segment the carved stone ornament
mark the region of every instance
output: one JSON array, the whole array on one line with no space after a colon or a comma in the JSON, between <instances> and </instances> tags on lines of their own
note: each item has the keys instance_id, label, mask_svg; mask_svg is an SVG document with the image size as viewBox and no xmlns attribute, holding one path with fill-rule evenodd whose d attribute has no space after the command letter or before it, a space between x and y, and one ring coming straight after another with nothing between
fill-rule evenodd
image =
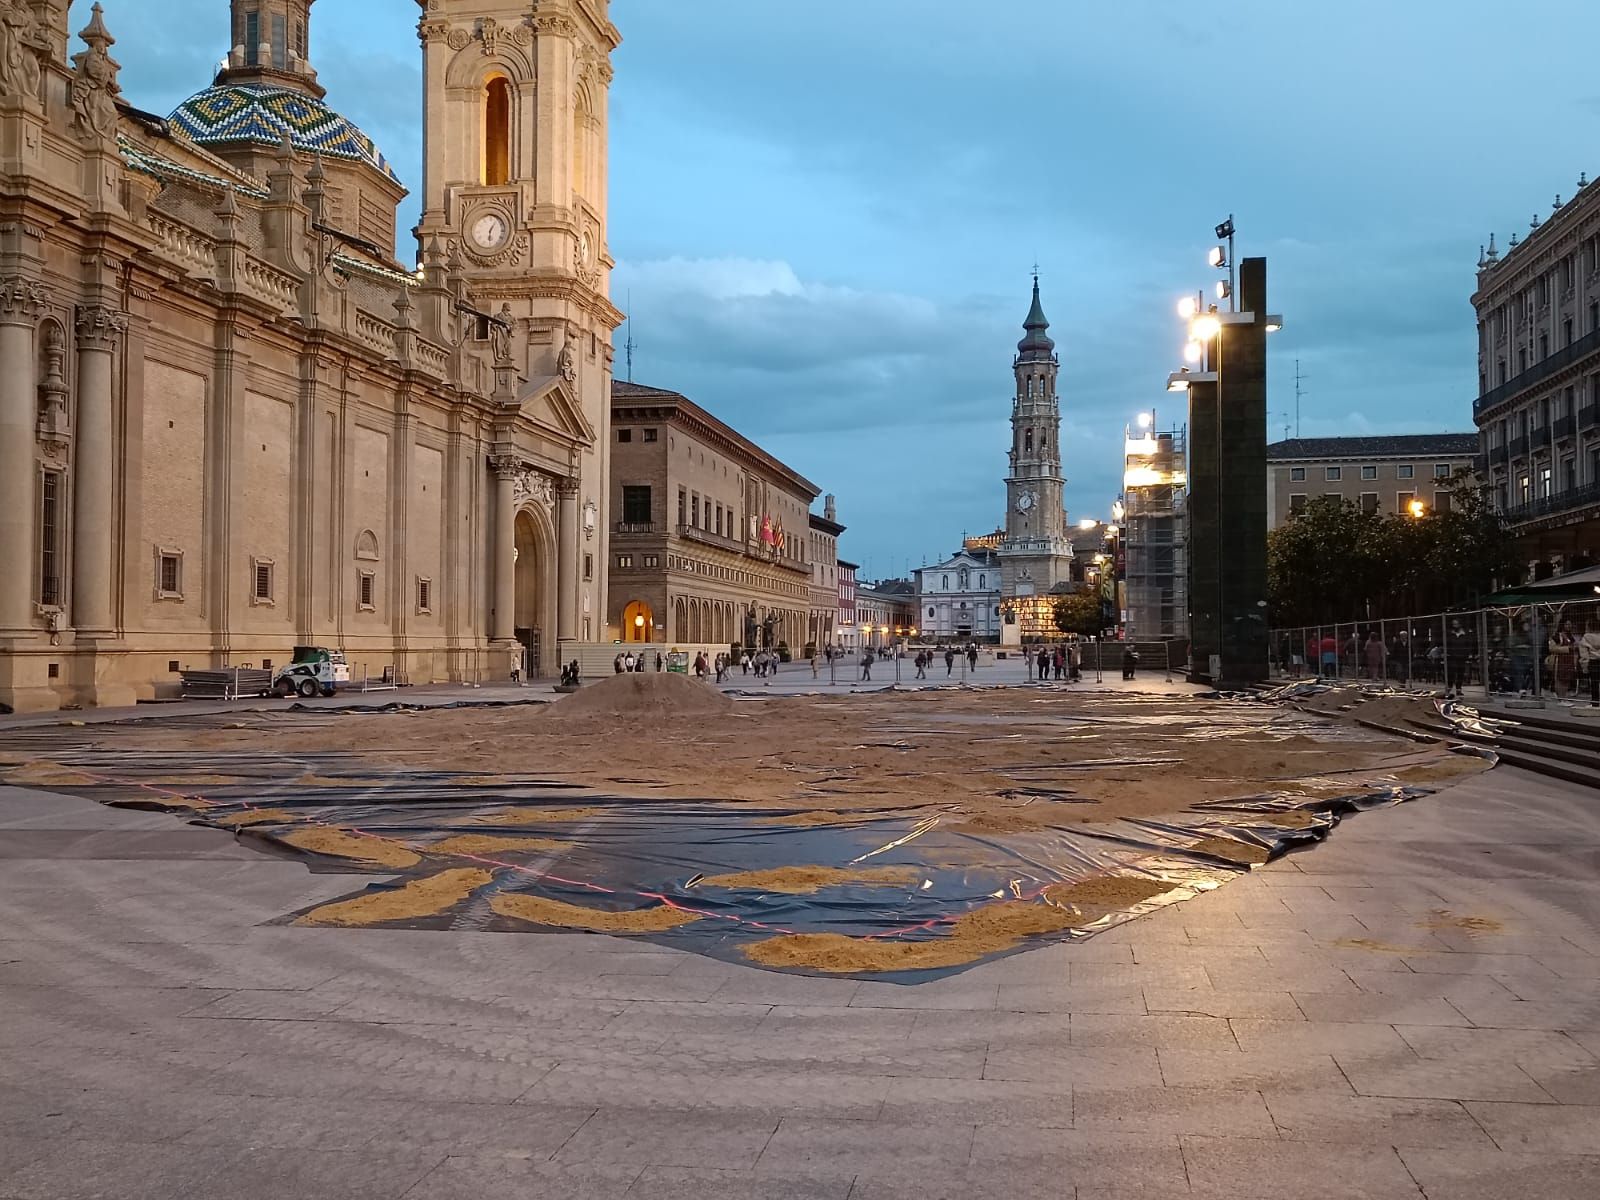
<instances>
[{"instance_id":1,"label":"carved stone ornament","mask_svg":"<svg viewBox=\"0 0 1600 1200\"><path fill-rule=\"evenodd\" d=\"M125 313L101 305L85 305L78 308L76 316L76 332L78 344L81 349L108 351L114 350L127 327L127 317Z\"/></svg>"},{"instance_id":2,"label":"carved stone ornament","mask_svg":"<svg viewBox=\"0 0 1600 1200\"><path fill-rule=\"evenodd\" d=\"M557 370L561 377L569 382L575 381L577 376L576 364L569 341L563 344L558 359Z\"/></svg>"},{"instance_id":3,"label":"carved stone ornament","mask_svg":"<svg viewBox=\"0 0 1600 1200\"><path fill-rule=\"evenodd\" d=\"M585 501L582 513L582 523L586 540L592 540L595 535L598 519L598 510L594 501L590 499Z\"/></svg>"},{"instance_id":4,"label":"carved stone ornament","mask_svg":"<svg viewBox=\"0 0 1600 1200\"><path fill-rule=\"evenodd\" d=\"M446 38L447 45L454 50L459 51L465 48L471 41L471 33L465 28L456 27L449 29Z\"/></svg>"},{"instance_id":5,"label":"carved stone ornament","mask_svg":"<svg viewBox=\"0 0 1600 1200\"><path fill-rule=\"evenodd\" d=\"M68 388L65 376L65 360L66 348L60 327L53 320L44 326L43 348L45 363L43 377L39 385L39 407L37 435L46 455L57 458L64 455L70 438L68 408Z\"/></svg>"},{"instance_id":6,"label":"carved stone ornament","mask_svg":"<svg viewBox=\"0 0 1600 1200\"><path fill-rule=\"evenodd\" d=\"M553 509L555 502L554 488L551 478L543 474L527 470L523 470L516 475L514 483L514 496L518 505L529 500L549 510Z\"/></svg>"},{"instance_id":7,"label":"carved stone ornament","mask_svg":"<svg viewBox=\"0 0 1600 1200\"><path fill-rule=\"evenodd\" d=\"M478 34L482 41L485 54L491 57L495 55L499 47L500 38L508 36L509 31L502 28L493 17L483 17L478 23Z\"/></svg>"},{"instance_id":8,"label":"carved stone ornament","mask_svg":"<svg viewBox=\"0 0 1600 1200\"><path fill-rule=\"evenodd\" d=\"M49 301L49 293L45 286L37 281L18 276L0 278L0 319L10 323L33 324L43 312Z\"/></svg>"},{"instance_id":9,"label":"carved stone ornament","mask_svg":"<svg viewBox=\"0 0 1600 1200\"><path fill-rule=\"evenodd\" d=\"M49 50L48 34L28 0L0 0L0 97L37 98L41 75L40 54Z\"/></svg>"},{"instance_id":10,"label":"carved stone ornament","mask_svg":"<svg viewBox=\"0 0 1600 1200\"><path fill-rule=\"evenodd\" d=\"M92 6L90 23L79 33L87 48L73 56L74 72L71 88L74 130L84 140L108 140L115 136L117 120L116 97L122 92L117 80L120 65L109 55L109 47L116 42L104 27L101 6L97 3Z\"/></svg>"}]
</instances>

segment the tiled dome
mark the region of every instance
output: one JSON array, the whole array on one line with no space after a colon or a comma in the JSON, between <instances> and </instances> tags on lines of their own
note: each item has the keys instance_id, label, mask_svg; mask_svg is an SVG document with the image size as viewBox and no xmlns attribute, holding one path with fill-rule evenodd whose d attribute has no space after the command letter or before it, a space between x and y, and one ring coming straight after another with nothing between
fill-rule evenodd
<instances>
[{"instance_id":1,"label":"tiled dome","mask_svg":"<svg viewBox=\"0 0 1600 1200\"><path fill-rule=\"evenodd\" d=\"M222 84L210 87L183 102L168 119L197 144L211 146L248 142L276 147L287 133L297 151L365 162L398 183L398 177L372 140L352 123L315 98L299 90L251 84Z\"/></svg>"}]
</instances>

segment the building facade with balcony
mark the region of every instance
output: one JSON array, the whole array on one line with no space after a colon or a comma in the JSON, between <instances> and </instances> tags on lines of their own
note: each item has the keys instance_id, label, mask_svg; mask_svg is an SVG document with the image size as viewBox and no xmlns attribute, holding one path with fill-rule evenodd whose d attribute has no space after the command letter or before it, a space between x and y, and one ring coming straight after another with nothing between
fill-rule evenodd
<instances>
[{"instance_id":1,"label":"building facade with balcony","mask_svg":"<svg viewBox=\"0 0 1600 1200\"><path fill-rule=\"evenodd\" d=\"M1600 558L1600 185L1581 180L1576 195L1564 205L1559 199L1547 220L1535 216L1525 238L1512 237L1503 257L1493 242L1480 258L1473 304L1477 314L1479 391L1473 410L1480 437L1480 475L1491 499L1516 536L1529 572L1537 578L1593 564Z\"/></svg>"},{"instance_id":2,"label":"building facade with balcony","mask_svg":"<svg viewBox=\"0 0 1600 1200\"><path fill-rule=\"evenodd\" d=\"M1451 484L1458 470L1475 471L1479 436L1472 433L1428 434L1287 439L1268 445L1268 529L1279 527L1308 502L1323 497L1336 497L1383 515L1406 514L1418 502L1429 512L1449 506Z\"/></svg>"},{"instance_id":3,"label":"building facade with balcony","mask_svg":"<svg viewBox=\"0 0 1600 1200\"><path fill-rule=\"evenodd\" d=\"M1002 572L1000 552L996 550L964 548L948 560L916 570L919 639L928 642L999 642L1002 630Z\"/></svg>"},{"instance_id":4,"label":"building facade with balcony","mask_svg":"<svg viewBox=\"0 0 1600 1200\"><path fill-rule=\"evenodd\" d=\"M610 532L608 625L618 640L688 645L786 646L798 655L811 628L813 572L809 559L810 505L821 492L817 486L678 392L622 381L612 381L610 510L617 518Z\"/></svg>"},{"instance_id":5,"label":"building facade with balcony","mask_svg":"<svg viewBox=\"0 0 1600 1200\"><path fill-rule=\"evenodd\" d=\"M865 644L877 649L905 643L922 632L917 620L917 596L915 583L905 579L891 579L857 586L857 609L858 631L865 639Z\"/></svg>"},{"instance_id":6,"label":"building facade with balcony","mask_svg":"<svg viewBox=\"0 0 1600 1200\"><path fill-rule=\"evenodd\" d=\"M857 573L860 565L843 560L837 560L838 598L836 629L838 640L836 644L848 650L858 648L860 644L857 603L858 590Z\"/></svg>"}]
</instances>

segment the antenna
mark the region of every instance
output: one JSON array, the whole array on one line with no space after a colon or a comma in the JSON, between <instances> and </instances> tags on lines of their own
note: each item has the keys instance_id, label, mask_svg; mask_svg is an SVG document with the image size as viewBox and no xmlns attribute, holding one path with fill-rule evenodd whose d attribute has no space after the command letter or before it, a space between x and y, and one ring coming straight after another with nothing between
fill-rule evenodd
<instances>
[{"instance_id":1,"label":"antenna","mask_svg":"<svg viewBox=\"0 0 1600 1200\"><path fill-rule=\"evenodd\" d=\"M627 295L628 315L627 319L628 333L624 348L625 349L626 369L627 373L626 378L629 383L633 383L633 360L635 345L633 334L633 319L631 305L631 288Z\"/></svg>"},{"instance_id":2,"label":"antenna","mask_svg":"<svg viewBox=\"0 0 1600 1200\"><path fill-rule=\"evenodd\" d=\"M1300 409L1301 399L1305 392L1302 386L1303 380L1309 377L1301 375L1300 360L1295 359L1295 416L1294 430L1296 439L1300 436Z\"/></svg>"}]
</instances>

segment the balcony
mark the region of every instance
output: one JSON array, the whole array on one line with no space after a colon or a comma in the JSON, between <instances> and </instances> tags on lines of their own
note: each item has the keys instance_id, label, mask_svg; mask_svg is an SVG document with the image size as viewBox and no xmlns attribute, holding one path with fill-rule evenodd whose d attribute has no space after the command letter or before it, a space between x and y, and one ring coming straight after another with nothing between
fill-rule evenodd
<instances>
[{"instance_id":1,"label":"balcony","mask_svg":"<svg viewBox=\"0 0 1600 1200\"><path fill-rule=\"evenodd\" d=\"M1600 506L1600 480L1505 510L1503 515L1507 521L1516 524L1558 514L1574 513L1591 506Z\"/></svg>"},{"instance_id":2,"label":"balcony","mask_svg":"<svg viewBox=\"0 0 1600 1200\"><path fill-rule=\"evenodd\" d=\"M677 528L677 537L734 553L745 553L745 546L743 542L687 523L678 523Z\"/></svg>"},{"instance_id":3,"label":"balcony","mask_svg":"<svg viewBox=\"0 0 1600 1200\"><path fill-rule=\"evenodd\" d=\"M1553 438L1558 441L1571 439L1575 429L1574 417L1568 416L1556 418L1553 424Z\"/></svg>"},{"instance_id":4,"label":"balcony","mask_svg":"<svg viewBox=\"0 0 1600 1200\"><path fill-rule=\"evenodd\" d=\"M1514 459L1527 458L1529 447L1529 439L1526 435L1511 439L1509 446L1510 457Z\"/></svg>"},{"instance_id":5,"label":"balcony","mask_svg":"<svg viewBox=\"0 0 1600 1200\"><path fill-rule=\"evenodd\" d=\"M1489 447L1487 455L1489 465L1493 466L1497 465L1504 466L1509 460L1509 449L1505 443Z\"/></svg>"},{"instance_id":6,"label":"balcony","mask_svg":"<svg viewBox=\"0 0 1600 1200\"><path fill-rule=\"evenodd\" d=\"M1480 478L1486 477L1488 472L1489 456L1484 454L1478 454L1473 457L1472 462L1472 469L1474 474Z\"/></svg>"},{"instance_id":7,"label":"balcony","mask_svg":"<svg viewBox=\"0 0 1600 1200\"><path fill-rule=\"evenodd\" d=\"M614 524L614 532L619 535L647 535L656 533L656 526L653 521L643 522L635 522L619 521Z\"/></svg>"},{"instance_id":8,"label":"balcony","mask_svg":"<svg viewBox=\"0 0 1600 1200\"><path fill-rule=\"evenodd\" d=\"M1473 410L1475 418L1499 404L1534 387L1563 369L1600 350L1600 328L1543 358L1504 383L1480 395L1474 402Z\"/></svg>"},{"instance_id":9,"label":"balcony","mask_svg":"<svg viewBox=\"0 0 1600 1200\"><path fill-rule=\"evenodd\" d=\"M1578 415L1578 429L1590 429L1600 423L1600 404L1590 404L1580 408Z\"/></svg>"}]
</instances>

